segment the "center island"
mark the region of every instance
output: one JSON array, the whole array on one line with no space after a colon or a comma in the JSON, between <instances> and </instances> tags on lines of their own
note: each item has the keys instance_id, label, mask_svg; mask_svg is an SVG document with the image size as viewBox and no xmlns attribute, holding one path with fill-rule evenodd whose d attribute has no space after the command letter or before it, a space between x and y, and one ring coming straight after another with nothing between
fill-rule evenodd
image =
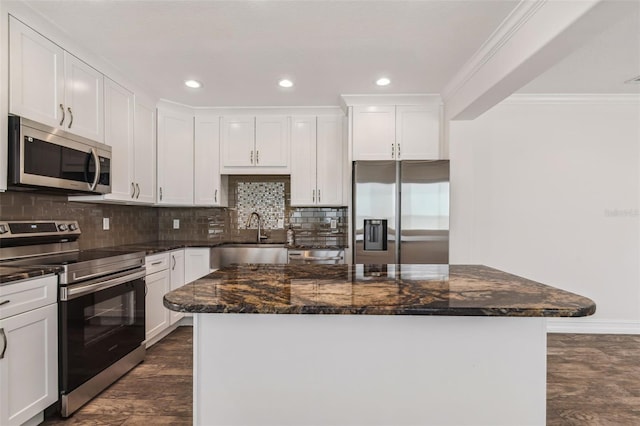
<instances>
[{"instance_id":1,"label":"center island","mask_svg":"<svg viewBox=\"0 0 640 426\"><path fill-rule=\"evenodd\" d=\"M596 305L590 299L484 266L470 265L255 265L229 266L165 295L164 305L174 311L194 313L194 425L545 425L546 415L546 317L579 317L594 314Z\"/></svg>"}]
</instances>

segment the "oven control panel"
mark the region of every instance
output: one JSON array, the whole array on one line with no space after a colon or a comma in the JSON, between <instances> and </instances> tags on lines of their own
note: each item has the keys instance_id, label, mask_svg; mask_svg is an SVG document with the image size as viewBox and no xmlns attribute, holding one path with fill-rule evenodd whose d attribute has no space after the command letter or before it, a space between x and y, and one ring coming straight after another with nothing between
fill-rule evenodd
<instances>
[{"instance_id":1,"label":"oven control panel","mask_svg":"<svg viewBox=\"0 0 640 426\"><path fill-rule=\"evenodd\" d=\"M63 238L68 237L73 237L77 238L81 233L79 226L77 221L67 220L52 220L50 221L0 221L0 239L7 240L21 238L44 237L59 237Z\"/></svg>"}]
</instances>

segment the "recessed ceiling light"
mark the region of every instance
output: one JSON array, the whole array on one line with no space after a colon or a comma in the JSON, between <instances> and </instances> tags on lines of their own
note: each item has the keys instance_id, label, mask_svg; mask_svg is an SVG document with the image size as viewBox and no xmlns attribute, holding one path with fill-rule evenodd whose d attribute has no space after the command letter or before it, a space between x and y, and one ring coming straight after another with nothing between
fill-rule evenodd
<instances>
[{"instance_id":1,"label":"recessed ceiling light","mask_svg":"<svg viewBox=\"0 0 640 426\"><path fill-rule=\"evenodd\" d=\"M385 77L383 77L376 80L376 85L381 86L386 86L390 84L390 79Z\"/></svg>"},{"instance_id":2,"label":"recessed ceiling light","mask_svg":"<svg viewBox=\"0 0 640 426\"><path fill-rule=\"evenodd\" d=\"M292 81L287 79L281 79L278 83L280 87L286 88L290 88L294 85Z\"/></svg>"},{"instance_id":3,"label":"recessed ceiling light","mask_svg":"<svg viewBox=\"0 0 640 426\"><path fill-rule=\"evenodd\" d=\"M184 85L190 88L200 88L202 87L202 83L198 81L194 80L185 80Z\"/></svg>"}]
</instances>

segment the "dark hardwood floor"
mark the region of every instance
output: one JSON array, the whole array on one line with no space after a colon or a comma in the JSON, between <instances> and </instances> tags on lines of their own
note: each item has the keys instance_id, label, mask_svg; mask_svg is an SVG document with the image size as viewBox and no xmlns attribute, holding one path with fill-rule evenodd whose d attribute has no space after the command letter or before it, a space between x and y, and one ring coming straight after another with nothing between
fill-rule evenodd
<instances>
[{"instance_id":1,"label":"dark hardwood floor","mask_svg":"<svg viewBox=\"0 0 640 426\"><path fill-rule=\"evenodd\" d=\"M106 425L110 426L131 425L155 426L160 425L192 425L192 327L184 326L177 329L155 345L148 349L145 360L126 375L67 419L48 419L42 424L47 425Z\"/></svg>"},{"instance_id":2,"label":"dark hardwood floor","mask_svg":"<svg viewBox=\"0 0 640 426\"><path fill-rule=\"evenodd\" d=\"M548 334L547 397L547 425L640 425L640 335L590 335L568 334Z\"/></svg>"},{"instance_id":3,"label":"dark hardwood floor","mask_svg":"<svg viewBox=\"0 0 640 426\"><path fill-rule=\"evenodd\" d=\"M600 335L548 334L548 345L547 425L601 426L608 425L640 425L640 335ZM44 425L192 425L192 331L191 327L181 327L148 350L145 361L116 383L65 421L57 419L48 419Z\"/></svg>"}]
</instances>

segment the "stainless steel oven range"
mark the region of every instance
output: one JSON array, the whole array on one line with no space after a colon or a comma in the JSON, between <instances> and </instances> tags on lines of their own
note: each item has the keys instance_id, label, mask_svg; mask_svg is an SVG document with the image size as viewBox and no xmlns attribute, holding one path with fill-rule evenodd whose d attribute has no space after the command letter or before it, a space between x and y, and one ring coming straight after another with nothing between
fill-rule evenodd
<instances>
[{"instance_id":1,"label":"stainless steel oven range","mask_svg":"<svg viewBox=\"0 0 640 426\"><path fill-rule=\"evenodd\" d=\"M143 360L145 355L145 253L104 249L78 250L78 240L80 233L78 223L72 220L46 221L0 221L0 260L3 265L55 265L64 268L59 277L59 356L60 410L63 417L67 417Z\"/></svg>"}]
</instances>

